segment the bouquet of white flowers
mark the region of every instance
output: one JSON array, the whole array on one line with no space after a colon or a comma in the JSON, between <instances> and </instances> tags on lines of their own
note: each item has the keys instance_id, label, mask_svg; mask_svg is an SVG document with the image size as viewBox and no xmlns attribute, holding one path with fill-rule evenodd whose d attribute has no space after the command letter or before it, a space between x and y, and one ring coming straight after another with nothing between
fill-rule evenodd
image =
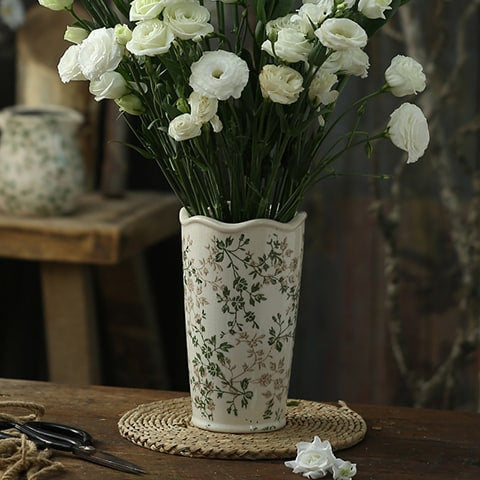
<instances>
[{"instance_id":1,"label":"bouquet of white flowers","mask_svg":"<svg viewBox=\"0 0 480 480\"><path fill-rule=\"evenodd\" d=\"M404 103L391 116L383 131L372 134L357 129L367 102L375 96L389 92L396 96L412 95L426 88L422 66L410 57L396 56L385 73L385 83L371 94L352 103L345 112L335 113L335 107L349 76L367 77L370 59L364 50L370 37L408 0L305 0L297 9L293 0L135 0L113 0L114 8L104 0L76 0L90 15L89 19L80 18L72 0L39 0L40 4L54 10L67 9L77 21L65 31L65 38L73 43L59 61L58 70L63 82L86 80L96 100L113 99L124 113L139 116L139 121L131 124L142 154L156 161L175 192L190 214L201 214L230 223L255 218L270 218L285 222L292 218L310 187L318 181L335 175L334 163L346 150L364 144L368 156L374 140L388 137L398 147L408 152L408 162L413 162L423 155L429 141L427 122L421 110L411 103ZM339 135L337 127L347 111L357 115L352 129Z\"/></svg>"}]
</instances>

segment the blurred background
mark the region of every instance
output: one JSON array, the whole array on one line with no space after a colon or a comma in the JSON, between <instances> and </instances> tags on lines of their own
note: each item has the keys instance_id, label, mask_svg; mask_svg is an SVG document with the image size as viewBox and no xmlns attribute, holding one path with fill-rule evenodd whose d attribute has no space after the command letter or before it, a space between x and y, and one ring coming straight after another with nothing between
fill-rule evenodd
<instances>
[{"instance_id":1,"label":"blurred background","mask_svg":"<svg viewBox=\"0 0 480 480\"><path fill-rule=\"evenodd\" d=\"M338 177L318 185L303 205L308 214L301 295L290 396L316 400L407 405L480 411L480 268L479 49L480 0L411 0L368 45L371 66L367 80L353 79L348 86L350 99L368 93L384 83L384 72L394 54L410 55L423 64L428 81L427 90L411 101L420 105L429 119L431 139L429 150L420 162L406 166L404 154L387 143L376 144L371 162L362 151L352 153L337 165ZM86 119L80 135L88 174L89 188L114 197L132 190L169 191L156 164L111 141L128 135L112 104L95 102L82 81L67 86L44 80L56 77L56 63L68 44L61 39L70 18L38 7L33 1L0 0L0 108L38 98L54 98L82 111ZM103 384L181 390L188 390L184 331L180 239L178 233L142 252L150 305L131 282L131 264L95 267L95 300L98 310ZM0 377L47 380L47 366L38 263L0 257ZM383 96L368 107L363 120L366 129L384 129L391 112L404 100ZM375 173L392 174L391 179L377 180Z\"/></svg>"}]
</instances>

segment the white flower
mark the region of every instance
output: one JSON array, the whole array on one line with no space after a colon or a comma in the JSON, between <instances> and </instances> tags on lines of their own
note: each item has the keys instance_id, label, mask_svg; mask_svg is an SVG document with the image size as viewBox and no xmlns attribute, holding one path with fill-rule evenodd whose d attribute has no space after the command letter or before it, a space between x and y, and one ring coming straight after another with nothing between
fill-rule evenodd
<instances>
[{"instance_id":1,"label":"white flower","mask_svg":"<svg viewBox=\"0 0 480 480\"><path fill-rule=\"evenodd\" d=\"M190 113L186 113L178 116L173 119L170 123L168 129L168 134L177 141L182 141L190 139L201 135L201 125L196 122Z\"/></svg>"},{"instance_id":2,"label":"white flower","mask_svg":"<svg viewBox=\"0 0 480 480\"><path fill-rule=\"evenodd\" d=\"M66 30L64 34L64 40L68 41L75 44L79 44L88 37L89 33L86 29L80 28L82 27L67 26Z\"/></svg>"},{"instance_id":3,"label":"white flower","mask_svg":"<svg viewBox=\"0 0 480 480\"><path fill-rule=\"evenodd\" d=\"M346 18L331 18L324 21L318 29L314 32L315 34L323 45L334 50L344 50L354 48L362 48L366 46L368 40L368 36L363 28L355 22Z\"/></svg>"},{"instance_id":4,"label":"white flower","mask_svg":"<svg viewBox=\"0 0 480 480\"><path fill-rule=\"evenodd\" d=\"M333 454L331 444L327 441L322 442L317 435L315 436L313 442L301 442L296 445L297 449L297 455L296 460L285 462L286 466L293 469L293 473L302 473L303 476L312 479L316 479L324 477L330 470L333 467L335 458Z\"/></svg>"},{"instance_id":5,"label":"white flower","mask_svg":"<svg viewBox=\"0 0 480 480\"><path fill-rule=\"evenodd\" d=\"M293 14L288 14L282 17L278 17L267 22L266 26L265 26L267 38L272 38L276 39L278 33L281 29L292 26L290 24Z\"/></svg>"},{"instance_id":6,"label":"white flower","mask_svg":"<svg viewBox=\"0 0 480 480\"><path fill-rule=\"evenodd\" d=\"M222 50L204 52L201 58L191 66L191 74L189 79L189 83L193 90L202 94L208 97L216 98L219 100L226 100L231 97L236 98L240 98L242 92L248 82L249 72L247 63L242 59L233 53Z\"/></svg>"},{"instance_id":7,"label":"white flower","mask_svg":"<svg viewBox=\"0 0 480 480\"><path fill-rule=\"evenodd\" d=\"M333 86L337 81L338 79L336 75L320 69L316 74L311 83L309 89L309 98L316 107L320 105L328 105L336 101L339 95L339 92L335 90L331 90Z\"/></svg>"},{"instance_id":8,"label":"white flower","mask_svg":"<svg viewBox=\"0 0 480 480\"><path fill-rule=\"evenodd\" d=\"M80 46L75 44L68 47L60 59L57 67L60 78L63 83L67 83L73 81L86 80L86 78L83 74L80 68L78 61L78 55Z\"/></svg>"},{"instance_id":9,"label":"white flower","mask_svg":"<svg viewBox=\"0 0 480 480\"><path fill-rule=\"evenodd\" d=\"M164 9L163 16L164 21L178 38L186 40L191 39L198 39L214 31L213 25L208 23L210 19L210 14L207 8L198 4L189 2L181 2L169 5Z\"/></svg>"},{"instance_id":10,"label":"white flower","mask_svg":"<svg viewBox=\"0 0 480 480\"><path fill-rule=\"evenodd\" d=\"M127 42L126 49L135 55L140 55L153 56L165 53L169 50L174 38L174 34L165 23L158 19L152 19L139 22L133 30L131 40Z\"/></svg>"},{"instance_id":11,"label":"white flower","mask_svg":"<svg viewBox=\"0 0 480 480\"><path fill-rule=\"evenodd\" d=\"M190 106L190 112L195 122L201 124L209 122L214 117L217 112L218 106L218 100L215 98L207 97L197 92L192 92L189 97L188 102Z\"/></svg>"},{"instance_id":12,"label":"white flower","mask_svg":"<svg viewBox=\"0 0 480 480\"><path fill-rule=\"evenodd\" d=\"M339 458L335 458L334 463L332 467L333 479L336 480L349 480L357 474L356 464L353 464L349 461L345 461Z\"/></svg>"},{"instance_id":13,"label":"white flower","mask_svg":"<svg viewBox=\"0 0 480 480\"><path fill-rule=\"evenodd\" d=\"M98 78L107 71L112 71L117 68L123 56L123 47L116 42L115 34L113 28L107 28L103 27L92 31L86 39L79 45L78 60L79 65L82 72L85 77L90 80L94 80Z\"/></svg>"},{"instance_id":14,"label":"white flower","mask_svg":"<svg viewBox=\"0 0 480 480\"><path fill-rule=\"evenodd\" d=\"M20 27L24 21L25 13L25 8L23 2L18 0L0 0L0 18L10 29L14 30Z\"/></svg>"},{"instance_id":15,"label":"white flower","mask_svg":"<svg viewBox=\"0 0 480 480\"><path fill-rule=\"evenodd\" d=\"M262 69L259 75L259 81L263 98L268 98L275 103L286 104L291 104L297 101L300 94L303 90L303 78L301 74L295 70L287 66L281 65L277 66L275 65L267 64Z\"/></svg>"},{"instance_id":16,"label":"white flower","mask_svg":"<svg viewBox=\"0 0 480 480\"><path fill-rule=\"evenodd\" d=\"M362 14L371 19L381 18L384 19L386 18L384 14L385 10L391 10L390 4L392 3L392 0L359 0L358 9Z\"/></svg>"},{"instance_id":17,"label":"white flower","mask_svg":"<svg viewBox=\"0 0 480 480\"><path fill-rule=\"evenodd\" d=\"M93 80L90 82L89 89L90 93L94 95L97 102L103 99L115 99L123 96L127 94L129 90L127 84L127 83L121 74L115 71L109 71L101 75L98 80Z\"/></svg>"},{"instance_id":18,"label":"white flower","mask_svg":"<svg viewBox=\"0 0 480 480\"><path fill-rule=\"evenodd\" d=\"M322 69L331 73L359 76L362 78L366 78L368 74L369 65L369 57L364 51L359 48L353 48L351 49L333 52L322 65Z\"/></svg>"},{"instance_id":19,"label":"white flower","mask_svg":"<svg viewBox=\"0 0 480 480\"><path fill-rule=\"evenodd\" d=\"M408 103L404 103L391 114L387 129L389 137L394 145L408 153L408 158L407 163L414 163L423 155L429 143L429 133L427 121L422 111L418 106Z\"/></svg>"},{"instance_id":20,"label":"white flower","mask_svg":"<svg viewBox=\"0 0 480 480\"><path fill-rule=\"evenodd\" d=\"M393 58L390 65L385 72L385 78L393 95L400 97L407 95L415 94L424 90L426 86L426 79L422 65L412 58L402 55L398 55Z\"/></svg>"},{"instance_id":21,"label":"white flower","mask_svg":"<svg viewBox=\"0 0 480 480\"><path fill-rule=\"evenodd\" d=\"M306 39L305 34L293 28L283 28L278 31L277 39L272 46L272 42L268 39L263 43L261 48L272 56L276 56L282 60L289 63L294 63L307 60L313 45Z\"/></svg>"},{"instance_id":22,"label":"white flower","mask_svg":"<svg viewBox=\"0 0 480 480\"><path fill-rule=\"evenodd\" d=\"M305 19L314 24L318 25L322 23L326 18L332 14L334 6L334 0L321 0L316 3L305 3L298 11L298 16Z\"/></svg>"},{"instance_id":23,"label":"white flower","mask_svg":"<svg viewBox=\"0 0 480 480\"><path fill-rule=\"evenodd\" d=\"M119 44L124 45L125 45L131 40L132 36L132 32L128 26L129 25L123 24L118 24L116 25L115 25L114 29L116 40Z\"/></svg>"},{"instance_id":24,"label":"white flower","mask_svg":"<svg viewBox=\"0 0 480 480\"><path fill-rule=\"evenodd\" d=\"M38 0L39 4L51 10L58 11L71 7L73 3L73 0Z\"/></svg>"},{"instance_id":25,"label":"white flower","mask_svg":"<svg viewBox=\"0 0 480 480\"><path fill-rule=\"evenodd\" d=\"M131 3L131 7L129 13L129 17L130 21L137 21L153 19L157 17L162 11L165 6L166 2L165 0L133 0Z\"/></svg>"}]
</instances>

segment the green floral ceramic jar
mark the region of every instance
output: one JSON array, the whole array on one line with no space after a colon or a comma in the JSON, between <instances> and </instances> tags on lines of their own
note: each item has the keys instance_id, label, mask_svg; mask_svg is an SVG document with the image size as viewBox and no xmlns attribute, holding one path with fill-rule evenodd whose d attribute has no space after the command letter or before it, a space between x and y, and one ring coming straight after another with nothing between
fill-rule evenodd
<instances>
[{"instance_id":1,"label":"green floral ceramic jar","mask_svg":"<svg viewBox=\"0 0 480 480\"><path fill-rule=\"evenodd\" d=\"M285 423L302 267L305 213L299 213L288 223L265 219L255 219L239 223L226 223L203 216L190 216L183 208L180 213L182 236L185 312L188 361L193 425L211 431L234 433L265 432L282 428Z\"/></svg>"},{"instance_id":2,"label":"green floral ceramic jar","mask_svg":"<svg viewBox=\"0 0 480 480\"><path fill-rule=\"evenodd\" d=\"M14 215L48 216L69 214L74 210L85 187L85 178L84 165L75 136L77 130L82 121L82 116L76 111L59 106L43 107L14 106L4 109L0 114L1 139L0 144L0 211Z\"/></svg>"}]
</instances>

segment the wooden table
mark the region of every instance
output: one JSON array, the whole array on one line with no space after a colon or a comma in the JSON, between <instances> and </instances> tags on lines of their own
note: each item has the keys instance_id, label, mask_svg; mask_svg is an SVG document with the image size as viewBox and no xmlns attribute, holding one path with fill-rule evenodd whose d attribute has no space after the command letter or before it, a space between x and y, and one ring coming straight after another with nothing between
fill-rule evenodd
<instances>
[{"instance_id":1,"label":"wooden table","mask_svg":"<svg viewBox=\"0 0 480 480\"><path fill-rule=\"evenodd\" d=\"M179 230L178 213L180 205L173 195L150 192L128 192L123 198L109 199L97 193L86 194L74 214L68 216L37 218L0 215L0 257L40 261L49 376L50 381L84 384L89 383L99 383L99 354L97 342L97 324L93 290L92 265L114 265L138 254L145 248L170 236Z\"/></svg>"},{"instance_id":2,"label":"wooden table","mask_svg":"<svg viewBox=\"0 0 480 480\"><path fill-rule=\"evenodd\" d=\"M175 397L186 394L161 391L89 386L69 386L38 382L0 379L0 400L28 400L42 403L47 409L44 419L81 426L93 434L99 448L129 460L145 468L149 473L138 478L149 480L212 480L216 479L247 480L261 479L272 480L304 478L284 466L282 461L264 461L196 459L154 452L132 444L119 435L116 425L121 415L139 404ZM417 480L421 479L444 480L480 480L480 414L366 405L349 405L366 419L368 431L365 439L358 445L337 454L341 458L357 463L358 473L354 480ZM97 479L108 480L132 478L136 477L60 454L55 457L65 465L67 472L61 478L67 480Z\"/></svg>"}]
</instances>

